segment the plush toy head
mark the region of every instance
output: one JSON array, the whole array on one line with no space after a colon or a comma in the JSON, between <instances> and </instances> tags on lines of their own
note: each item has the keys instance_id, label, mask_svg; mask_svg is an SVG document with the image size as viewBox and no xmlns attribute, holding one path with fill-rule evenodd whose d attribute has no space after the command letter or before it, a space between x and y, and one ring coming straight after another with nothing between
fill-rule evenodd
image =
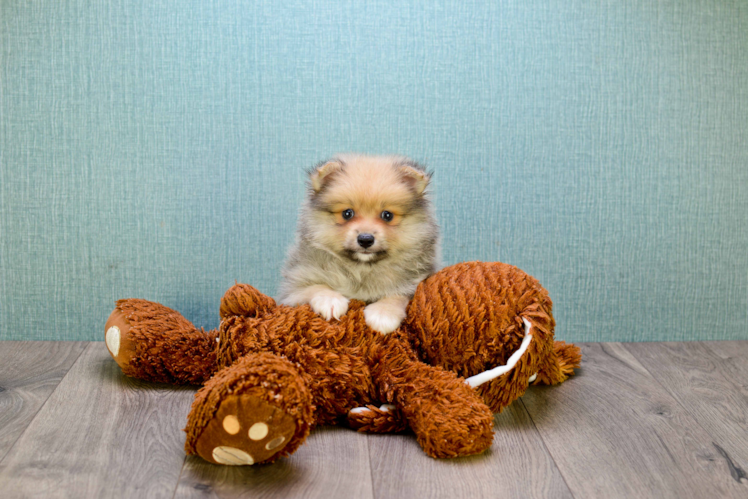
<instances>
[{"instance_id":1,"label":"plush toy head","mask_svg":"<svg viewBox=\"0 0 748 500\"><path fill-rule=\"evenodd\" d=\"M507 364L510 357L520 349L529 321L532 340L525 353L511 371L480 385L477 390L494 412L498 412L524 393L529 383L557 384L567 379L581 359L578 348L554 341L555 322L552 315L552 302L547 292L536 279L513 266L501 263L470 262L453 265L432 276L420 284L409 306L407 317L402 329L407 333L421 360L468 378Z\"/></svg>"}]
</instances>

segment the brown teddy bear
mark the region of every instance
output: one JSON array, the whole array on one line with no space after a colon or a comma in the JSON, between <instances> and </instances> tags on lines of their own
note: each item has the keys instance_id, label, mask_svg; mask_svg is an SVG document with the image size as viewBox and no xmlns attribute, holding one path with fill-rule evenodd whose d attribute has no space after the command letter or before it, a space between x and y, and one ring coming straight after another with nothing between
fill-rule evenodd
<instances>
[{"instance_id":1,"label":"brown teddy bear","mask_svg":"<svg viewBox=\"0 0 748 500\"><path fill-rule=\"evenodd\" d=\"M271 462L296 451L316 424L346 424L361 431L388 432L411 428L426 453L433 457L453 457L479 453L491 446L494 414L523 394L530 383L556 384L565 380L582 359L578 347L553 340L554 321L547 291L532 277L508 264L472 262L449 266L421 283L408 307L407 318L397 331L384 336L366 327L363 302L352 301L345 317L329 322L314 314L309 306L281 306L249 285L237 284L226 292L220 304L221 324L216 331L199 330L177 312L159 304L139 299L119 300L105 327L107 348L126 375L152 381L204 385L196 394L187 422L185 451L217 464L242 465Z\"/></svg>"}]
</instances>

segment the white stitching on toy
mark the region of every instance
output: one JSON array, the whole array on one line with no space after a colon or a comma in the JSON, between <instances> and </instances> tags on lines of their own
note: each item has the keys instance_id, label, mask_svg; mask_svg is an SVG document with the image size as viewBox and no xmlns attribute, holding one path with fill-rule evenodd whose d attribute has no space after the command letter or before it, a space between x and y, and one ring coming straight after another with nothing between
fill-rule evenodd
<instances>
[{"instance_id":1,"label":"white stitching on toy","mask_svg":"<svg viewBox=\"0 0 748 500\"><path fill-rule=\"evenodd\" d=\"M521 357L526 351L533 336L529 333L532 325L524 316L522 319L525 325L525 336L518 350L510 356L506 365L498 366L492 369L482 372L466 379L467 384L474 388L479 386L484 383L494 379L512 370Z\"/></svg>"}]
</instances>

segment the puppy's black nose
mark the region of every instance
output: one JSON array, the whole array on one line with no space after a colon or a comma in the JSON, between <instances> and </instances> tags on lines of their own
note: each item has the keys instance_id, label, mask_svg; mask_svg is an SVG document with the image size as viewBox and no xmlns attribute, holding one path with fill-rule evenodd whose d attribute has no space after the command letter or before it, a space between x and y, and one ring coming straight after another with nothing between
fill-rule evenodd
<instances>
[{"instance_id":1,"label":"puppy's black nose","mask_svg":"<svg viewBox=\"0 0 748 500\"><path fill-rule=\"evenodd\" d=\"M360 246L364 248L368 248L372 246L375 242L375 238L372 234L366 233L362 233L357 236L357 241Z\"/></svg>"}]
</instances>

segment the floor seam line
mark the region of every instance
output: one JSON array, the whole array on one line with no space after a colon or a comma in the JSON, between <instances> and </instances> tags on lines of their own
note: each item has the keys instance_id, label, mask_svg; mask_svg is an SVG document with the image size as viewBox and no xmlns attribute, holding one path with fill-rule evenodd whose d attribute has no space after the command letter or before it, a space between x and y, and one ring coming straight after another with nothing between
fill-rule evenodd
<instances>
[{"instance_id":1,"label":"floor seam line","mask_svg":"<svg viewBox=\"0 0 748 500\"><path fill-rule=\"evenodd\" d=\"M565 485L572 496L572 498L577 498L575 493L570 486L556 460L554 456L550 451L546 443L542 433L539 430L533 418L531 413L523 401L522 397L520 397L519 400L523 407L534 428L538 434L545 450L551 459L554 465L558 471Z\"/></svg>"},{"instance_id":2,"label":"floor seam line","mask_svg":"<svg viewBox=\"0 0 748 500\"><path fill-rule=\"evenodd\" d=\"M88 341L89 346L83 347L73 363L69 367L60 379L53 390L49 394L44 401L39 407L23 430L13 442L13 444L9 447L7 451L0 459L0 466L3 465L4 460L5 460L28 429L33 423L41 411L46 405L51 396L56 392L61 384L68 375L69 373L77 363L83 354L94 342L92 341Z\"/></svg>"},{"instance_id":3,"label":"floor seam line","mask_svg":"<svg viewBox=\"0 0 748 500\"><path fill-rule=\"evenodd\" d=\"M185 454L179 474L177 478L173 493L171 498L176 498L176 493L178 489L186 464L188 458L189 457Z\"/></svg>"},{"instance_id":4,"label":"floor seam line","mask_svg":"<svg viewBox=\"0 0 748 500\"><path fill-rule=\"evenodd\" d=\"M372 491L372 498L379 498L376 494L375 484L373 477L373 464L371 454L371 434L365 434L366 438L367 448L367 453L369 460L369 465L370 479Z\"/></svg>"}]
</instances>

